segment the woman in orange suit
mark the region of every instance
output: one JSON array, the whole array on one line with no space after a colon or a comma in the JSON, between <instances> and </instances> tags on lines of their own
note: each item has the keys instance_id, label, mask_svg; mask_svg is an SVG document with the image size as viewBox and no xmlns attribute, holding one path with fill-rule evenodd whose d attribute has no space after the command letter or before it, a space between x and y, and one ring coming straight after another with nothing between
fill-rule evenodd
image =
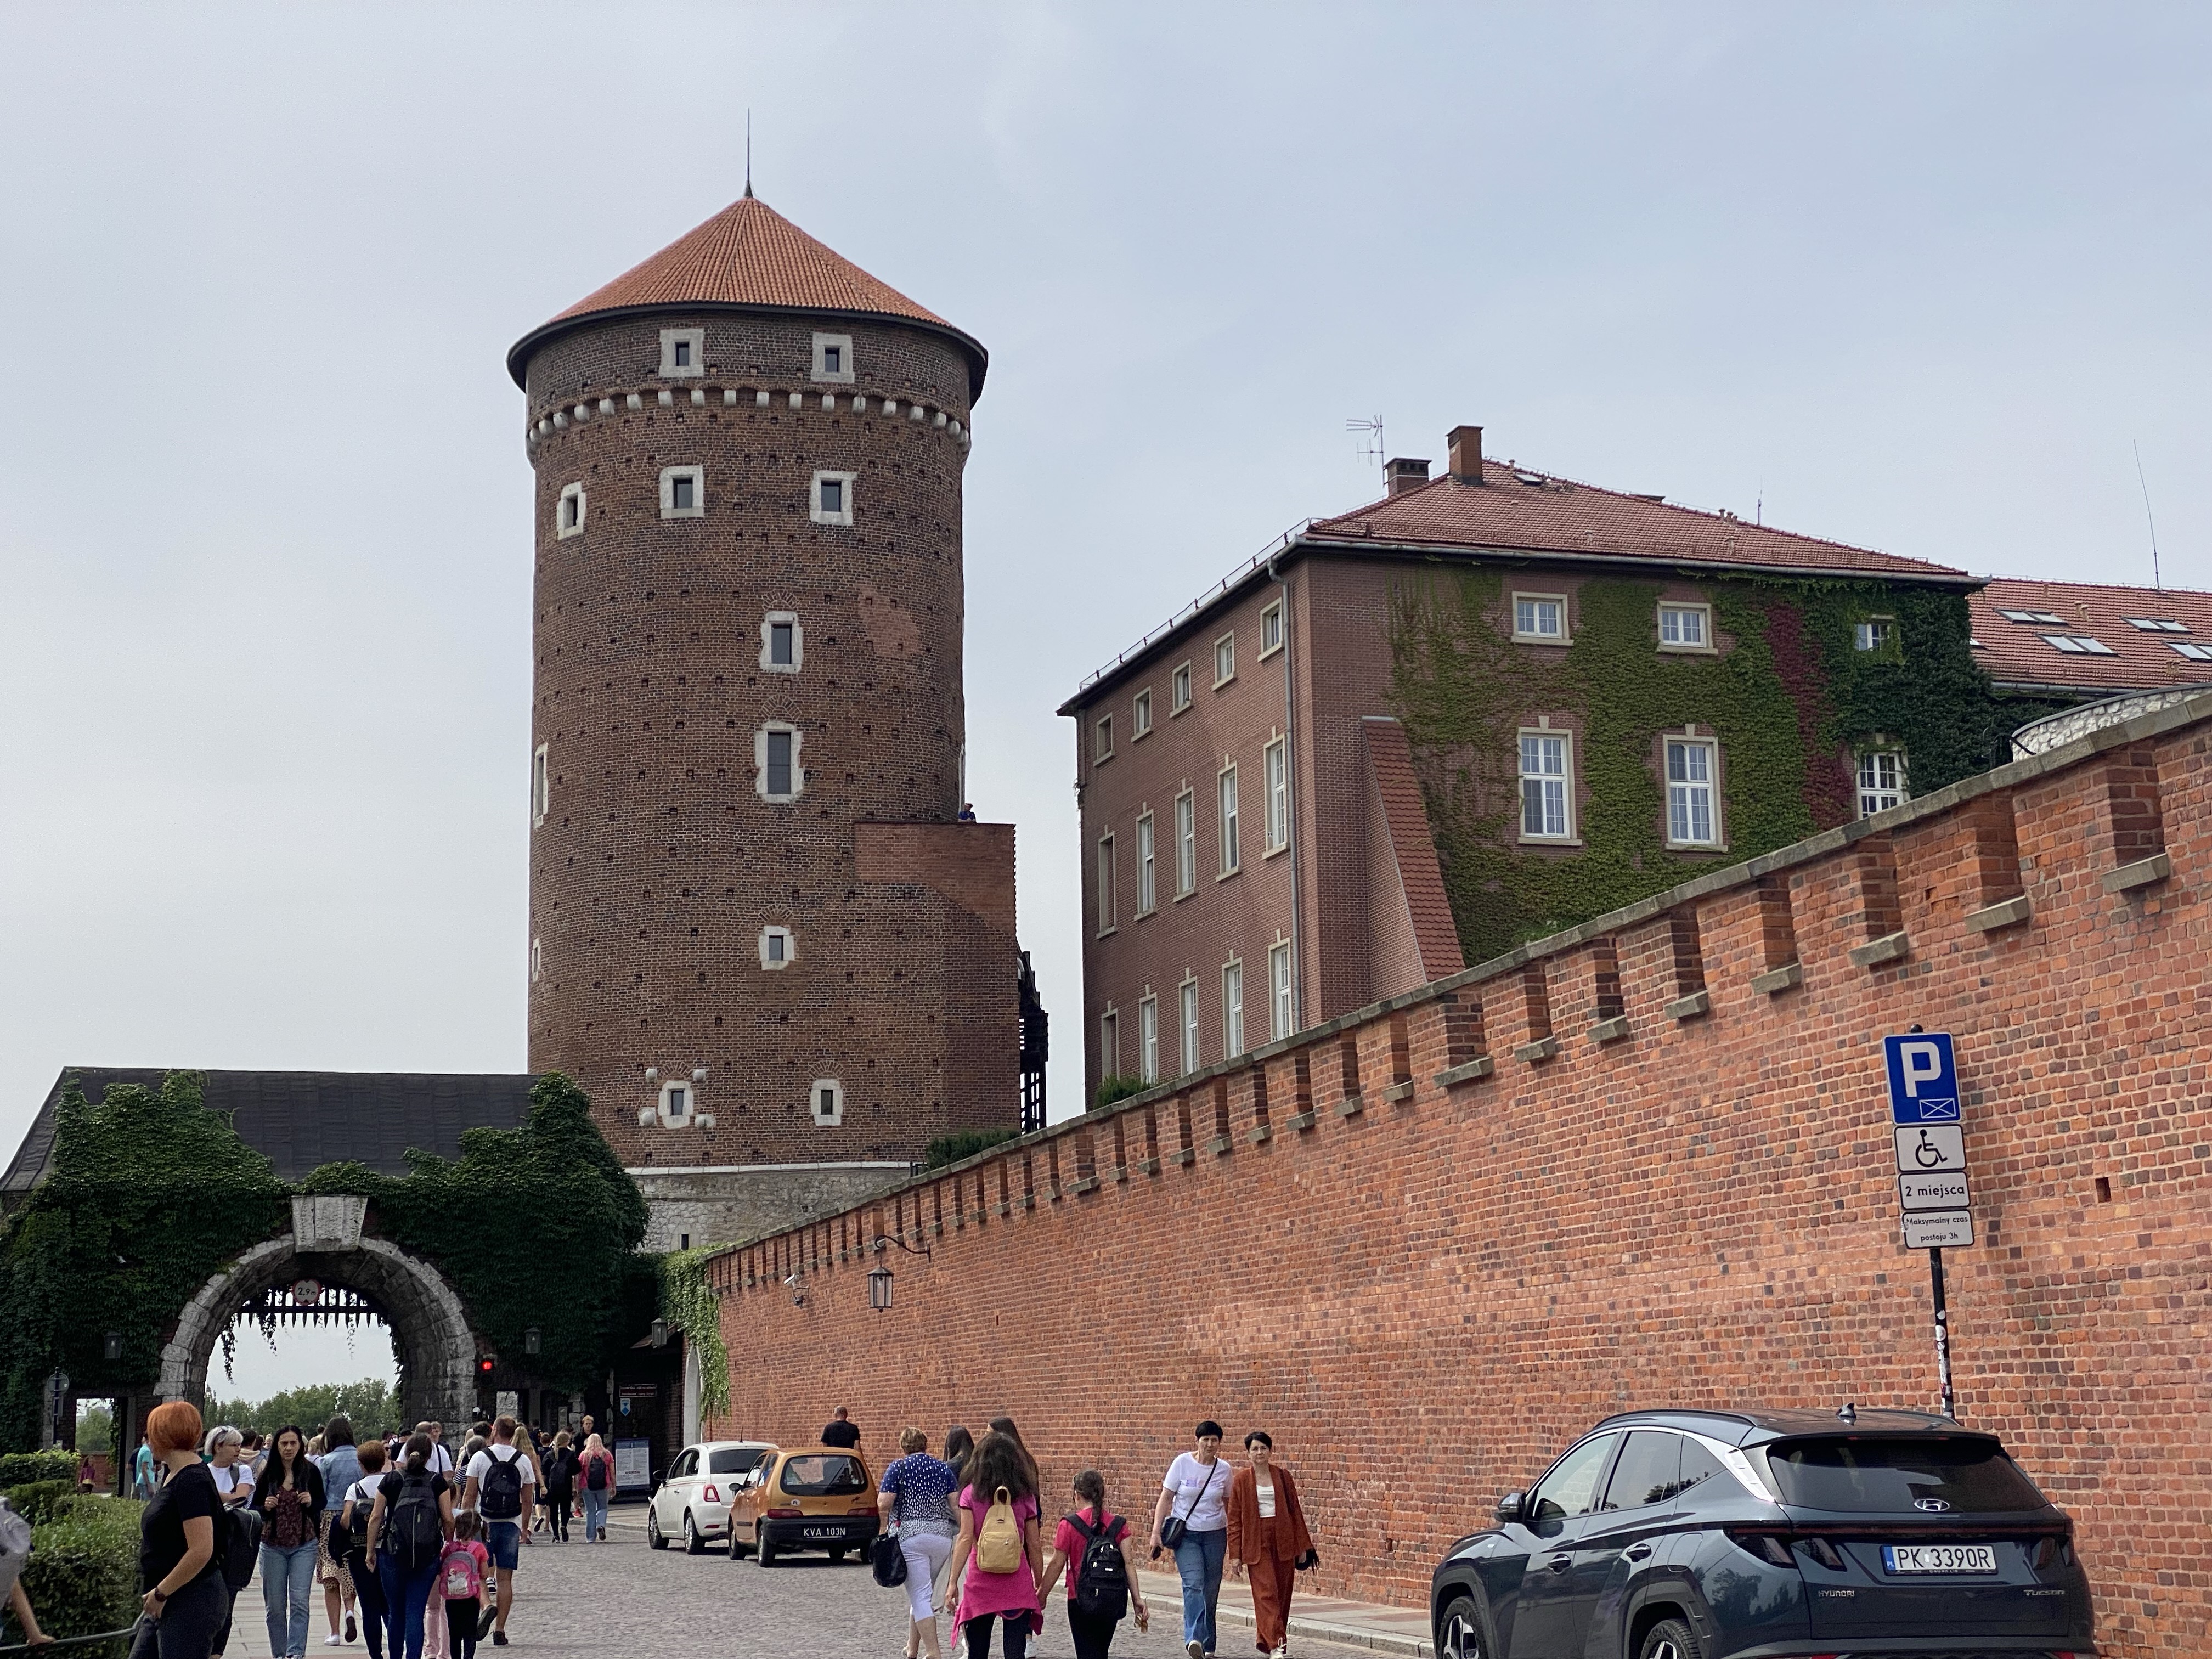
<instances>
[{"instance_id":1,"label":"woman in orange suit","mask_svg":"<svg viewBox=\"0 0 2212 1659\"><path fill-rule=\"evenodd\" d=\"M1264 1431L1254 1430L1244 1439L1249 1463L1234 1473L1225 1503L1228 1519L1227 1556L1237 1576L1249 1576L1255 1607L1258 1650L1264 1654L1282 1655L1287 1653L1287 1619L1297 1570L1317 1565L1318 1558L1290 1470L1272 1462L1272 1439Z\"/></svg>"}]
</instances>

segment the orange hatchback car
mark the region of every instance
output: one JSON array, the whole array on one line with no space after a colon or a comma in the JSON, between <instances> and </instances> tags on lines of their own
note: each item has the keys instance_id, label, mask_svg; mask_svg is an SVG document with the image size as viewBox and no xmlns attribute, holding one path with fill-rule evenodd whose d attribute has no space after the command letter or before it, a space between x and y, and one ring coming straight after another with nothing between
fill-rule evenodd
<instances>
[{"instance_id":1,"label":"orange hatchback car","mask_svg":"<svg viewBox=\"0 0 2212 1659\"><path fill-rule=\"evenodd\" d=\"M771 1452L731 1498L727 1548L732 1560L752 1553L763 1567L772 1565L780 1556L794 1552L823 1551L835 1562L854 1552L863 1559L879 1527L874 1485L862 1455L856 1450L819 1448Z\"/></svg>"}]
</instances>

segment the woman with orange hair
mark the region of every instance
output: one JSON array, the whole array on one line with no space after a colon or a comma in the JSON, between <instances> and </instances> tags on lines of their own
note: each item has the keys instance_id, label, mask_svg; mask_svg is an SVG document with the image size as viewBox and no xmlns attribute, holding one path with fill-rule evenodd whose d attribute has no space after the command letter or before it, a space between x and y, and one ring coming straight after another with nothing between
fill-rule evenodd
<instances>
[{"instance_id":1,"label":"woman with orange hair","mask_svg":"<svg viewBox=\"0 0 2212 1659\"><path fill-rule=\"evenodd\" d=\"M210 1659L216 1635L228 1619L231 1596L220 1569L216 1530L225 1506L213 1478L198 1457L202 1417L191 1403L176 1400L156 1407L149 1416L146 1431L149 1448L167 1474L143 1512L140 1559L143 1618L132 1649L132 1659Z\"/></svg>"}]
</instances>

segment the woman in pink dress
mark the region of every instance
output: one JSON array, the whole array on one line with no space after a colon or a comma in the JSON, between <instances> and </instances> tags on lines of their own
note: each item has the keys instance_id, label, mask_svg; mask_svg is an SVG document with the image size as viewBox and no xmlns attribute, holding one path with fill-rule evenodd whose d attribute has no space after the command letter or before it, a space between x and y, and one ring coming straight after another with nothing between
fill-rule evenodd
<instances>
[{"instance_id":1,"label":"woman in pink dress","mask_svg":"<svg viewBox=\"0 0 2212 1659\"><path fill-rule=\"evenodd\" d=\"M1038 1518L1040 1509L1028 1458L1018 1443L1001 1432L988 1434L971 1454L965 1468L968 1482L954 1499L960 1528L951 1559L950 1583L959 1587L953 1618L956 1627L964 1633L968 1659L986 1659L994 1622L1001 1625L1004 1659L1024 1659L1033 1624L1042 1624L1042 1607L1039 1575L1044 1566ZM1002 1492L1009 1502L1021 1540L1020 1559L1012 1571L986 1571L977 1556L976 1543L988 1515Z\"/></svg>"}]
</instances>

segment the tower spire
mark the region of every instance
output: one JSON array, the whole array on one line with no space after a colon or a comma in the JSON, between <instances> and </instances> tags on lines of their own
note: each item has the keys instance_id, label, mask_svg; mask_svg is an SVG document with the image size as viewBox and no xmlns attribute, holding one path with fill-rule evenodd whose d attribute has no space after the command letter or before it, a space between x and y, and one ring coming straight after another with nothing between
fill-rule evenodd
<instances>
[{"instance_id":1,"label":"tower spire","mask_svg":"<svg viewBox=\"0 0 2212 1659\"><path fill-rule=\"evenodd\" d=\"M755 197L752 185L750 112L748 108L746 122L745 179L744 196L748 200Z\"/></svg>"}]
</instances>

